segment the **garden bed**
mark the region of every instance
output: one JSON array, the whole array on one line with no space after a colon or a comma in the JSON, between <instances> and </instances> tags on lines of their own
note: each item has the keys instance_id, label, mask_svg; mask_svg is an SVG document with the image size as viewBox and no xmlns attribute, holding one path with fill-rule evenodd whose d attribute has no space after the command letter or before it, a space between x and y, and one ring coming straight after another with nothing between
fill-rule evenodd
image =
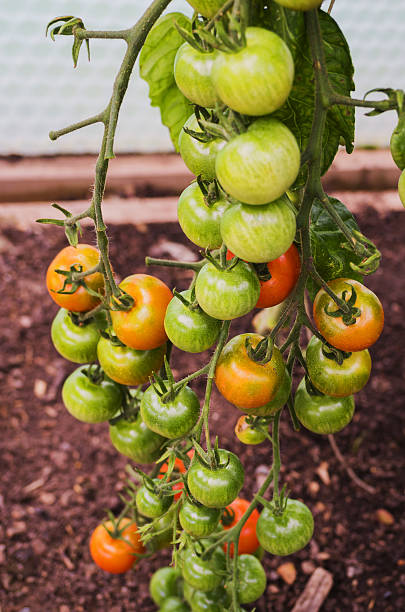
<instances>
[{"instance_id":1,"label":"garden bed","mask_svg":"<svg viewBox=\"0 0 405 612\"><path fill-rule=\"evenodd\" d=\"M156 609L148 595L148 583L152 572L171 558L166 551L139 563L134 571L122 576L108 576L95 566L88 555L88 540L92 529L105 517L105 508L120 511L119 493L125 485L125 460L110 444L107 425L88 426L72 419L59 399L62 382L75 366L60 358L51 345L49 329L57 308L45 292L44 273L54 254L65 245L64 234L43 226L25 232L3 227L0 236L0 336L2 356L0 362L2 453L2 479L0 505L2 519L0 557L0 602L5 612L73 611L150 612ZM391 211L384 217L371 207L360 214L360 226L384 253L380 270L366 282L383 300L387 323L381 340L372 348L373 371L370 383L358 396L354 422L335 438L355 472L377 490L371 496L349 480L326 439L305 432L293 432L287 412L282 419L281 442L283 477L294 497L303 498L315 515L315 535L310 545L296 555L283 559L266 555L263 562L268 574L267 592L257 604L257 611L289 612L315 568L321 566L333 573L334 585L322 609L329 612L394 611L405 609L404 499L403 494L404 455L405 291L404 276L405 246L405 213ZM136 226L110 226L111 254L115 271L121 276L145 270L144 255L167 256L174 243L187 243L178 226L174 223ZM221 445L239 454L249 477L241 494L251 499L260 467L271 462L269 446L245 447L233 436L233 425L240 413L214 391L211 417L221 435ZM199 367L205 357L177 353L174 361L178 377ZM179 290L184 288L185 277L175 270L153 268L149 270ZM277 571L286 562L293 562L297 576L289 585ZM249 328L250 316L233 324L233 335ZM82 241L94 242L94 234L87 230ZM202 393L202 379L193 388Z\"/></svg>"}]
</instances>

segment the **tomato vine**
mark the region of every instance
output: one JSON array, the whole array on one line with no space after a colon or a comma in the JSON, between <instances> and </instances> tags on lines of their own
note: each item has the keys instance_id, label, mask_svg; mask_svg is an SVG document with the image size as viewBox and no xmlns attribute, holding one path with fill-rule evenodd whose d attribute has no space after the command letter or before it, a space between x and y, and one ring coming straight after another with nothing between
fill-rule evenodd
<instances>
[{"instance_id":1,"label":"tomato vine","mask_svg":"<svg viewBox=\"0 0 405 612\"><path fill-rule=\"evenodd\" d=\"M160 16L171 0L155 0L132 28L115 31L88 31L80 18L64 17L50 21L51 36L73 36L73 60L76 65L82 43L96 38L125 40L127 47L106 108L92 117L50 133L51 140L98 122L104 126L90 207L76 216L56 205L66 219L43 219L39 222L63 226L71 248L77 251L81 220L88 217L94 222L99 259L96 265L67 261L50 266L50 274L62 276L63 287L48 286L52 298L65 298L70 315L60 313L53 327L54 346L66 357L83 365L96 351L105 371L82 365L64 384L64 401L72 415L91 423L109 419L112 442L125 455L157 462L150 474L129 467L130 476L144 480L141 488L130 481L123 513L135 518L144 545L151 551L171 542L175 564L182 567L184 554L189 559L185 579L198 592L226 585L232 611L236 612L244 602L237 582L257 563L238 557L239 538L252 513L261 505L265 508L260 519L268 531L261 542L265 549L280 516L291 516L303 526L298 539L304 547L313 532L313 520L307 507L290 497L279 482L281 465L279 426L283 405L287 404L294 429L306 428L331 435L349 422L354 411L353 393L365 386L371 365L367 347L380 336L383 319L382 307L378 326L366 321L361 333L372 336L371 342L334 344L334 330L325 338L318 328L327 329L339 319L342 336L354 331L366 307L359 281L377 269L382 254L362 233L344 205L326 194L320 182L342 139L351 153L354 125L353 107L369 108L371 115L395 109L403 123L403 92L385 88L385 100L354 99L350 95L353 73L348 46L336 23L313 2L284 1L251 3L245 0L189 2L206 16L195 13L192 22L179 13ZM114 156L114 141L120 110L137 57L141 52L141 73L149 83L152 104L159 106L177 147L178 135L200 145L206 164L193 188L206 217L215 227L214 241L185 229L199 246L209 246L198 263L146 257L146 264L192 270L195 275L188 291L173 296L202 330L211 322L212 345L217 344L211 358L204 367L175 382L169 363L171 344L163 342L174 328L166 320L169 290L162 282L147 275L133 275L117 286L109 256L109 242L101 208L109 162ZM250 417L244 423L272 445L273 462L263 483L238 522L228 529L214 528L205 540L178 529L178 517L186 499L191 513L218 522L219 510L230 504L226 494L235 499L243 483L243 468L237 457L211 440L209 417L214 380L222 393ZM183 42L182 63L203 55L204 84L210 78L208 64L218 62L214 84L228 64L256 46L275 47L286 67L280 92L275 85L266 107L263 93L250 111L254 86L242 100L222 82L204 98L213 108L194 107L195 116L190 121L191 107L183 94L198 103L198 88L188 93L187 73L177 88L172 60ZM291 248L300 253L300 264L290 264L293 280L274 326L267 335L245 334L227 341L232 320L250 311L257 303L262 285L272 277L270 266ZM257 193L245 185L244 164L258 165L264 155L269 173L273 165L297 162L280 183L262 175ZM263 259L247 233L255 222L265 235L274 232L272 256ZM147 313L138 320L140 304L152 285L159 285L160 297L148 298L149 308L160 322L158 341L151 332L142 334L153 317ZM340 50L342 78L337 81L328 70L325 36ZM312 298L323 293L327 304L313 323L306 306L307 292ZM187 385L202 375L207 378L203 405L199 416L195 395ZM403 130L398 126L391 146L396 163L402 165ZM290 383L297 364L306 371L297 393L297 414ZM190 574L193 564L208 572L210 560L220 573L210 570L206 585ZM80 309L68 301L80 290L87 291L91 306ZM297 61L305 63L301 83L285 76ZM295 108L296 100L303 88L310 103L304 110ZM158 74L159 88L149 70L164 56L164 66ZM279 350L276 345L280 330L291 320L290 330ZM149 375L151 384L147 392L129 390L126 385L145 383ZM282 137L277 155L284 146L283 161L274 159L272 141ZM303 327L311 336L306 357L300 343ZM247 161L243 148L245 141L260 152ZM287 541L274 548L280 555L297 549ZM274 230L275 217L265 226L267 211L278 214L281 225ZM103 285L92 288L89 276L102 274ZM243 180L229 172L228 158L234 161ZM181 118L170 116L166 99L170 99ZM111 538L122 532L110 516ZM288 224L288 233L277 247L274 243ZM221 200L225 206L214 214L212 207ZM145 452L130 450L135 439ZM263 498L273 482L272 501ZM367 297L378 311L378 297ZM170 593L176 599L179 593L171 582ZM312 425L321 407L322 421ZM237 302L227 314L228 300ZM144 370L134 373L143 359ZM133 553L143 557L142 546ZM313 412L302 413L308 403ZM95 326L96 316L106 319ZM211 287L222 285L217 295ZM246 376L246 395L241 377ZM215 167L218 181L210 175Z\"/></svg>"}]
</instances>

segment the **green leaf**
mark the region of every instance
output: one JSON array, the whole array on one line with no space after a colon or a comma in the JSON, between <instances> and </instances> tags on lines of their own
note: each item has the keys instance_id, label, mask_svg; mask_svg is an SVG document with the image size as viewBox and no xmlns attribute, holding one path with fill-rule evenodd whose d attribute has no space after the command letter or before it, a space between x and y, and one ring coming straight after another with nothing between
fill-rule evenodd
<instances>
[{"instance_id":1,"label":"green leaf","mask_svg":"<svg viewBox=\"0 0 405 612\"><path fill-rule=\"evenodd\" d=\"M187 31L191 31L191 21L181 13L171 13L161 17L150 31L140 54L140 75L149 84L149 95L152 105L160 108L162 123L169 128L171 138L177 152L178 150L178 140L182 127L193 111L192 105L184 96L177 87L173 74L174 60L178 49L185 41L175 27L175 22Z\"/></svg>"},{"instance_id":2,"label":"green leaf","mask_svg":"<svg viewBox=\"0 0 405 612\"><path fill-rule=\"evenodd\" d=\"M284 106L272 115L285 123L295 135L301 151L305 149L311 129L314 105L314 72L305 30L304 17L302 12L288 10L273 1L264 3L256 15L257 25L261 25L275 32L283 38L292 53L295 65L295 77L292 90L288 99ZM332 17L323 11L319 11L319 15L324 44L327 68L331 84L336 92L347 96L354 89L353 76L354 71L349 48L342 32ZM328 112L324 136L322 175L326 172L335 156L341 141L345 144L348 153L352 153L354 136L354 107L333 106ZM304 183L301 176L300 184Z\"/></svg>"},{"instance_id":3,"label":"green leaf","mask_svg":"<svg viewBox=\"0 0 405 612\"><path fill-rule=\"evenodd\" d=\"M343 245L348 245L347 239L318 200L312 206L310 233L312 253L316 269L325 281L341 277L346 277L361 281L363 277L349 266L351 261L357 265L361 262L361 257L355 254L352 249L343 248ZM334 198L328 198L336 211L348 227L352 230L359 230L355 218L342 202ZM307 286L312 300L319 288L311 279Z\"/></svg>"}]
</instances>

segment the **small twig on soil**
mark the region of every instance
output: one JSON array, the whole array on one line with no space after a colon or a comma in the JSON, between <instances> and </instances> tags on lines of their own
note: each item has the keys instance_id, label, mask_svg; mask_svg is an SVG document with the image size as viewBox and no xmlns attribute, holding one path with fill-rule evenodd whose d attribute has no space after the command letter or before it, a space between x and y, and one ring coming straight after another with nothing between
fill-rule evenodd
<instances>
[{"instance_id":1,"label":"small twig on soil","mask_svg":"<svg viewBox=\"0 0 405 612\"><path fill-rule=\"evenodd\" d=\"M359 478L351 467L347 463L345 458L340 451L337 445L333 434L329 434L328 439L335 456L345 470L350 479L359 487L366 491L368 493L372 495L376 493L376 489Z\"/></svg>"},{"instance_id":2,"label":"small twig on soil","mask_svg":"<svg viewBox=\"0 0 405 612\"><path fill-rule=\"evenodd\" d=\"M300 596L291 612L318 612L328 595L333 584L333 577L331 573L319 566L314 572L308 582L303 592Z\"/></svg>"}]
</instances>

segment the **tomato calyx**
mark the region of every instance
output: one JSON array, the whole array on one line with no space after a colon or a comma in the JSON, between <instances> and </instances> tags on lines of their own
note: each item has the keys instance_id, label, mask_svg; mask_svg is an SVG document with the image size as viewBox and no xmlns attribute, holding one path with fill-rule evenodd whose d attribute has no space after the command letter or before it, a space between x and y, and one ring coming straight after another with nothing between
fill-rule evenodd
<instances>
[{"instance_id":1,"label":"tomato calyx","mask_svg":"<svg viewBox=\"0 0 405 612\"><path fill-rule=\"evenodd\" d=\"M206 249L205 252L201 252L201 255L218 270L225 272L230 272L237 264L240 260L238 257L234 256L230 259L227 260L226 253L227 253L227 249L226 245L222 245L221 249L214 252L209 251L209 249Z\"/></svg>"},{"instance_id":2,"label":"tomato calyx","mask_svg":"<svg viewBox=\"0 0 405 612\"><path fill-rule=\"evenodd\" d=\"M104 372L99 364L90 364L87 368L82 369L83 374L94 384L99 385L105 380L105 376Z\"/></svg>"},{"instance_id":3,"label":"tomato calyx","mask_svg":"<svg viewBox=\"0 0 405 612\"><path fill-rule=\"evenodd\" d=\"M346 305L348 309L342 307L339 304L337 310L330 311L326 305L324 308L324 312L329 316L333 318L342 318L343 323L347 326L354 325L356 322L356 318L361 317L361 310L354 306L357 299L357 293L354 287L348 283L346 284L351 288L351 292L350 296L346 299L348 293L347 289L343 291L341 299Z\"/></svg>"},{"instance_id":4,"label":"tomato calyx","mask_svg":"<svg viewBox=\"0 0 405 612\"><path fill-rule=\"evenodd\" d=\"M257 274L260 281L269 281L272 277L269 267L267 263L254 263L253 266Z\"/></svg>"},{"instance_id":5,"label":"tomato calyx","mask_svg":"<svg viewBox=\"0 0 405 612\"><path fill-rule=\"evenodd\" d=\"M269 510L276 516L280 516L283 514L287 507L290 492L285 484L277 496L276 494L271 501L269 501L260 496L256 496L256 498L263 506Z\"/></svg>"},{"instance_id":6,"label":"tomato calyx","mask_svg":"<svg viewBox=\"0 0 405 612\"><path fill-rule=\"evenodd\" d=\"M195 293L195 289L196 288L192 287L190 296L190 300L176 290L174 287L173 292L174 297L180 300L184 306L186 306L189 310L193 311L197 310L201 310L199 305L196 299Z\"/></svg>"},{"instance_id":7,"label":"tomato calyx","mask_svg":"<svg viewBox=\"0 0 405 612\"><path fill-rule=\"evenodd\" d=\"M333 360L339 365L343 365L344 360L350 357L352 353L343 351L334 347L328 343L322 343L322 352L324 356L328 359Z\"/></svg>"},{"instance_id":8,"label":"tomato calyx","mask_svg":"<svg viewBox=\"0 0 405 612\"><path fill-rule=\"evenodd\" d=\"M166 375L166 379L163 379L159 373L155 372L152 377L149 378L151 385L163 404L173 402L178 395L186 385L185 383L176 384L170 365L165 354L164 359L164 370ZM179 299L183 302L184 297L182 295ZM190 304L186 305L191 308ZM176 297L179 297L179 293Z\"/></svg>"},{"instance_id":9,"label":"tomato calyx","mask_svg":"<svg viewBox=\"0 0 405 612\"><path fill-rule=\"evenodd\" d=\"M256 363L260 365L264 365L271 361L273 353L274 345L274 340L270 336L266 336L261 339L257 345L253 347L250 336L245 339L245 347L249 358Z\"/></svg>"},{"instance_id":10,"label":"tomato calyx","mask_svg":"<svg viewBox=\"0 0 405 612\"><path fill-rule=\"evenodd\" d=\"M204 202L209 209L220 199L220 188L218 183L215 179L211 181L212 180L204 180L201 175L198 175L197 180L198 185L204 197Z\"/></svg>"},{"instance_id":11,"label":"tomato calyx","mask_svg":"<svg viewBox=\"0 0 405 612\"><path fill-rule=\"evenodd\" d=\"M89 294L98 299L103 297L97 292L88 287L85 281L85 277L97 272L98 272L100 268L99 264L90 269L86 270L82 264L72 264L68 270L58 269L53 270L58 274L64 277L63 287L57 291L51 289L52 292L64 295L69 295L74 294L82 286Z\"/></svg>"},{"instance_id":12,"label":"tomato calyx","mask_svg":"<svg viewBox=\"0 0 405 612\"><path fill-rule=\"evenodd\" d=\"M230 461L230 456L227 455L225 461L221 461L218 445L218 437L216 437L214 447L207 451L206 452L194 438L193 441L193 445L195 449L195 459L205 468L213 471L226 468Z\"/></svg>"},{"instance_id":13,"label":"tomato calyx","mask_svg":"<svg viewBox=\"0 0 405 612\"><path fill-rule=\"evenodd\" d=\"M111 298L110 310L119 311L129 311L135 304L135 299L130 295L126 292L119 288L118 287L119 295L113 295Z\"/></svg>"}]
</instances>

